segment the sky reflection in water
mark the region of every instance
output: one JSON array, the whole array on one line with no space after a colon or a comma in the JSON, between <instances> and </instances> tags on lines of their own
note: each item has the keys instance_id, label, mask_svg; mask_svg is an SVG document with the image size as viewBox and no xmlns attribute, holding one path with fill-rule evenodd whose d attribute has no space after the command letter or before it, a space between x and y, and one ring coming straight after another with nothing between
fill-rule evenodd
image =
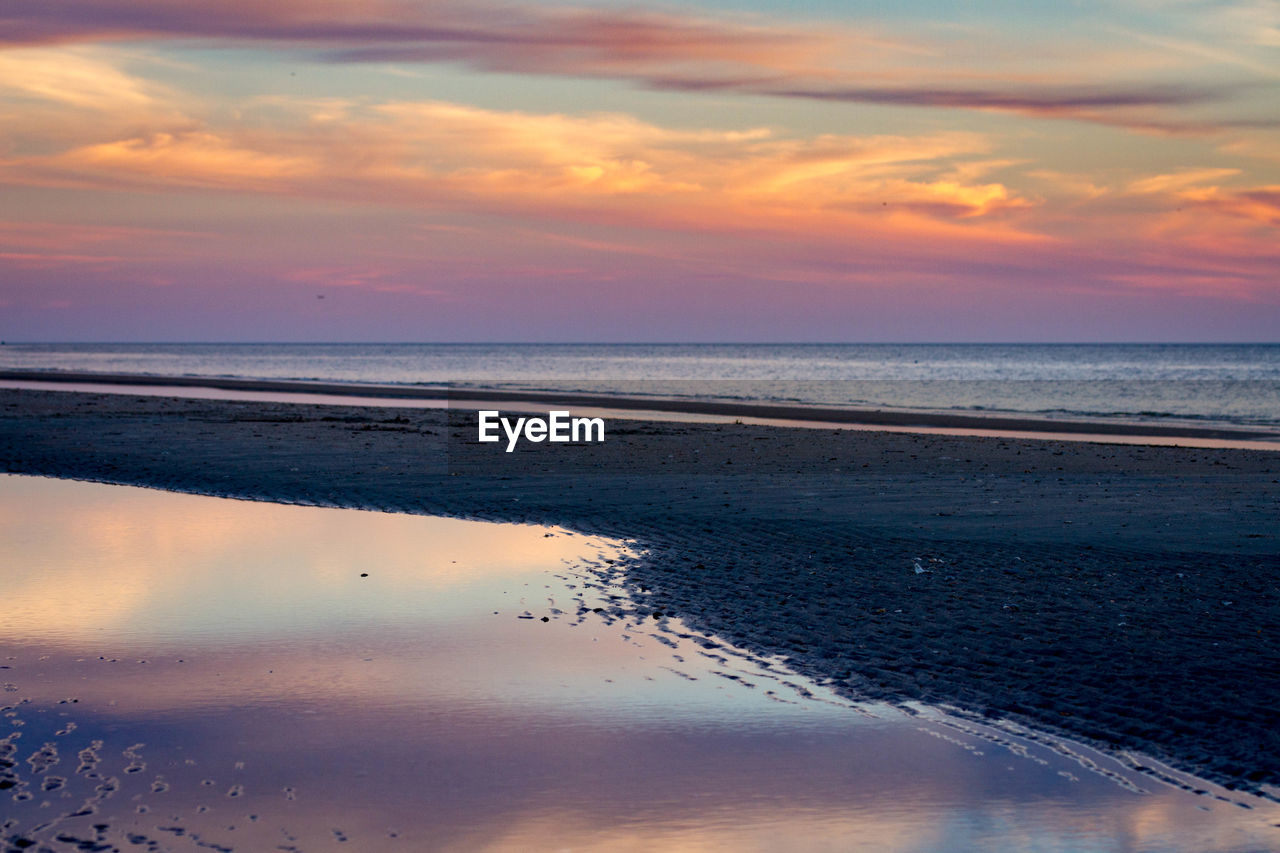
<instances>
[{"instance_id":1,"label":"sky reflection in water","mask_svg":"<svg viewBox=\"0 0 1280 853\"><path fill-rule=\"evenodd\" d=\"M4 839L30 837L61 850L84 840L162 849L559 850L1248 850L1280 845L1276 806L1248 798L1251 809L1178 790L1122 767L1067 744L1025 741L962 724L931 711L913 718L882 707L854 707L776 667L709 644L670 619L663 626L610 615L608 573L626 545L545 528L235 501L104 485L0 476L0 555L5 591L0 608L0 753L13 763L0 803Z\"/></svg>"}]
</instances>

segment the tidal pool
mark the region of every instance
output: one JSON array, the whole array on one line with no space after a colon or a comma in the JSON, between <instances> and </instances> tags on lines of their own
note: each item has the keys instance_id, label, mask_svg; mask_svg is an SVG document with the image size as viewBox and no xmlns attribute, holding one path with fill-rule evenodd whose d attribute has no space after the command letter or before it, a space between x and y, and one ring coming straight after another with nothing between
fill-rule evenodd
<instances>
[{"instance_id":1,"label":"tidal pool","mask_svg":"<svg viewBox=\"0 0 1280 853\"><path fill-rule=\"evenodd\" d=\"M859 705L667 618L639 619L629 612L620 574L635 545L539 527L248 502L97 484L0 475L0 837L14 850L850 851L854 850L1239 851L1280 848L1280 807L1271 801L1228 792L1136 757L1125 764L1054 737L975 725L933 709Z\"/></svg>"}]
</instances>

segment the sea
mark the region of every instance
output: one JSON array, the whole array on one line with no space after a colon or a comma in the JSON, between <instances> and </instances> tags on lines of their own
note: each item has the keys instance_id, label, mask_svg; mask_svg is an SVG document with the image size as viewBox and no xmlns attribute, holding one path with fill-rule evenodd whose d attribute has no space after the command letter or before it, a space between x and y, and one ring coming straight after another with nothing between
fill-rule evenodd
<instances>
[{"instance_id":1,"label":"sea","mask_svg":"<svg viewBox=\"0 0 1280 853\"><path fill-rule=\"evenodd\" d=\"M1047 418L1240 427L1280 428L1280 344L867 344L391 343L226 343L204 344L12 343L0 346L0 369L65 371L464 387L517 390L580 391L620 395L1019 415Z\"/></svg>"}]
</instances>

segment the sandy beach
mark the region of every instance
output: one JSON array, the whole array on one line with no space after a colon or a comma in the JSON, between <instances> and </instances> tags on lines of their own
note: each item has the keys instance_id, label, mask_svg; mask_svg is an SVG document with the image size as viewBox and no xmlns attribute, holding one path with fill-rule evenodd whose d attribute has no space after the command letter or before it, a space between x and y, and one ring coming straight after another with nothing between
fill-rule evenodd
<instances>
[{"instance_id":1,"label":"sandy beach","mask_svg":"<svg viewBox=\"0 0 1280 853\"><path fill-rule=\"evenodd\" d=\"M562 525L584 532L636 540L646 555L628 568L637 611L676 615L758 653L783 655L798 669L854 697L927 702L1061 732L1112 749L1135 749L1237 789L1280 784L1279 586L1280 455L1275 452L611 419L603 445L522 445L513 453L474 443L475 412L236 402L57 391L0 390L0 470L256 499Z\"/></svg>"}]
</instances>

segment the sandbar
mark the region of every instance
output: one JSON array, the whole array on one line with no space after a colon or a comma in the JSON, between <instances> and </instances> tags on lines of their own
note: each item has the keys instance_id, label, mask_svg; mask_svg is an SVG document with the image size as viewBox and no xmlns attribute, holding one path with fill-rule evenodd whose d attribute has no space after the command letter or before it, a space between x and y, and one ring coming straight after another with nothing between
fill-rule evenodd
<instances>
[{"instance_id":1,"label":"sandbar","mask_svg":"<svg viewBox=\"0 0 1280 853\"><path fill-rule=\"evenodd\" d=\"M0 389L0 470L272 501L551 524L636 542L644 555L628 567L634 607L641 615L671 613L756 653L783 656L797 669L854 698L935 704L986 719L1009 719L1115 750L1135 750L1235 789L1275 795L1280 784L1280 454L1273 451L1070 442L1046 439L788 428L770 425L609 420L606 442L594 445L522 445L513 453L473 442L476 413L458 409L390 409Z\"/></svg>"}]
</instances>

